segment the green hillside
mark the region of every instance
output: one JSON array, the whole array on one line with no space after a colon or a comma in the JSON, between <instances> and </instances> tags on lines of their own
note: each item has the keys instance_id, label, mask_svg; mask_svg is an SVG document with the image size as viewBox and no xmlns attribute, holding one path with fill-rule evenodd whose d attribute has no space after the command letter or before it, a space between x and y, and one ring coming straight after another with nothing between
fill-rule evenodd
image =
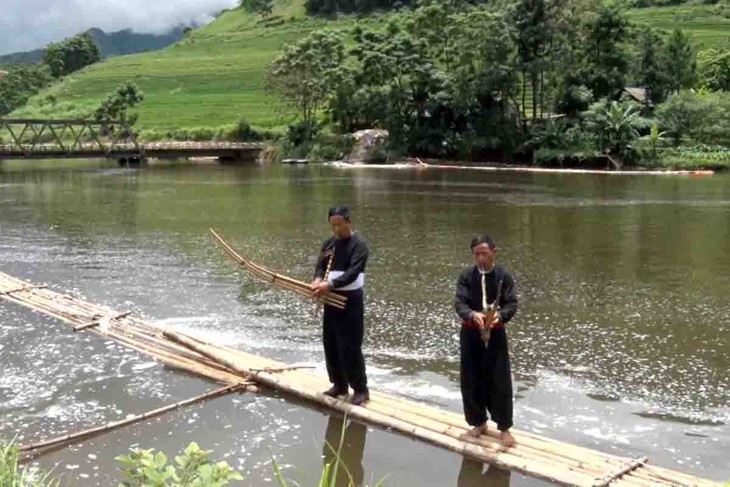
<instances>
[{"instance_id":1,"label":"green hillside","mask_svg":"<svg viewBox=\"0 0 730 487\"><path fill-rule=\"evenodd\" d=\"M690 34L697 44L699 49L704 49L726 45L730 40L730 5L724 4L710 5L689 4L676 6L635 9L630 12L629 18L635 22L646 24L653 27L670 31L679 28Z\"/></svg>"},{"instance_id":2,"label":"green hillside","mask_svg":"<svg viewBox=\"0 0 730 487\"><path fill-rule=\"evenodd\" d=\"M268 19L251 15L240 9L226 11L210 24L195 31L187 38L162 50L112 58L84 69L33 98L25 108L16 112L12 116L66 117L88 112L111 90L123 81L132 80L144 90L145 102L140 106L138 127L143 130L168 130L178 128L216 127L234 124L241 116L257 127L272 128L284 125L287 119L272 97L263 92L263 70L286 43L294 41L314 29L325 27L341 28L351 24L351 19L332 21L305 18L302 4L279 5Z\"/></svg>"},{"instance_id":3,"label":"green hillside","mask_svg":"<svg viewBox=\"0 0 730 487\"><path fill-rule=\"evenodd\" d=\"M189 37L162 50L112 58L86 68L33 98L27 106L12 115L47 117L77 116L87 112L122 81L133 80L144 90L145 100L140 106L138 127L149 135L164 136L165 132L176 129L212 128L232 125L243 116L255 127L270 129L280 128L289 121L286 111L277 106L276 100L263 91L263 71L280 50L283 44L294 41L314 29L323 27L346 28L355 22L354 17L341 17L337 20L316 19L304 16L303 0L278 0L272 15L266 19L246 13L241 8L226 11L210 24L194 31ZM632 11L631 18L667 29L682 26L705 47L721 43L730 31L730 20L712 13L713 6L692 6L644 9ZM375 16L359 22L382 23L384 16ZM694 15L693 20L682 20L685 13Z\"/></svg>"}]
</instances>

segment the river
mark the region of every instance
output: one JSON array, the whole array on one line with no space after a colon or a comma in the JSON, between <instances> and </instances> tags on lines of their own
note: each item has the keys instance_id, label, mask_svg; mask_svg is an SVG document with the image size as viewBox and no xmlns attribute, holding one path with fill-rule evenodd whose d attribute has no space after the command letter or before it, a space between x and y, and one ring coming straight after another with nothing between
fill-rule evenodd
<instances>
[{"instance_id":1,"label":"river","mask_svg":"<svg viewBox=\"0 0 730 487\"><path fill-rule=\"evenodd\" d=\"M356 229L371 242L371 259L368 270L365 354L372 387L460 412L457 335L452 299L455 276L470 262L469 243L472 234L489 231L498 243L498 261L515 275L521 308L508 329L515 382L515 427L604 451L634 457L648 455L653 463L716 479L730 479L730 176L622 176L442 170L346 169L331 167L243 166L163 164L140 169L119 169L107 162L5 162L0 164L0 271L84 296L88 300L135 313L272 358L313 364L324 374L319 324L311 315L311 307L294 296L259 283L232 264L210 240L207 227L217 228L244 256L307 280L321 242L328 234L326 211L333 204L350 203ZM156 364L149 358L88 333L74 334L67 325L8 303L0 303L0 438L28 441L100 424L199 394L212 384ZM73 485L113 485L121 478L114 458L132 446L162 449L171 457L193 440L244 473L244 486L273 482L272 454L283 466L285 476L312 486L321 472L324 440L338 438L343 419L270 393L227 396L46 454L33 461ZM382 430L351 422L347 428L344 457L352 474L371 485L381 478L396 486L543 485L519 474L486 469L455 454Z\"/></svg>"}]
</instances>

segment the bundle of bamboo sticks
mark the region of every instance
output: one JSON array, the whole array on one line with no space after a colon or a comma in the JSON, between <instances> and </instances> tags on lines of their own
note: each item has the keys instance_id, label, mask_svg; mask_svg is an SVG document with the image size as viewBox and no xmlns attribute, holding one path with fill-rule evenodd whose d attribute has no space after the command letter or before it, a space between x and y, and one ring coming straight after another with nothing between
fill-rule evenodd
<instances>
[{"instance_id":1,"label":"bundle of bamboo sticks","mask_svg":"<svg viewBox=\"0 0 730 487\"><path fill-rule=\"evenodd\" d=\"M263 280L283 289L295 292L305 297L319 301L339 309L344 309L346 304L347 298L334 292L329 292L325 294L320 298L315 297L309 284L297 280L274 272L250 261L242 257L212 229L209 229L216 240L223 248L226 253L237 262L245 267L255 275Z\"/></svg>"}]
</instances>

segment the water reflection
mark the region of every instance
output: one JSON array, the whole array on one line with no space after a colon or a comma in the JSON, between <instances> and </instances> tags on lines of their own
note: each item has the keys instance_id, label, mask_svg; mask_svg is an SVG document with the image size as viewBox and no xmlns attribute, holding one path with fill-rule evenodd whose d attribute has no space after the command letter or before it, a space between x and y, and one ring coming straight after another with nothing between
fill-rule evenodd
<instances>
[{"instance_id":1,"label":"water reflection","mask_svg":"<svg viewBox=\"0 0 730 487\"><path fill-rule=\"evenodd\" d=\"M348 487L352 485L359 487L363 486L364 475L363 456L367 431L367 427L360 423L351 421L346 426L343 439L343 428L346 420L340 416L331 415L328 421L323 448L323 465L335 463L336 459L335 453L342 440L340 452L340 462L338 466L336 486ZM348 483L350 476L354 484Z\"/></svg>"},{"instance_id":2,"label":"water reflection","mask_svg":"<svg viewBox=\"0 0 730 487\"><path fill-rule=\"evenodd\" d=\"M486 465L486 471L484 471L485 464L465 457L462 462L457 482L457 487L507 487L510 485L511 471L501 469L492 465Z\"/></svg>"}]
</instances>

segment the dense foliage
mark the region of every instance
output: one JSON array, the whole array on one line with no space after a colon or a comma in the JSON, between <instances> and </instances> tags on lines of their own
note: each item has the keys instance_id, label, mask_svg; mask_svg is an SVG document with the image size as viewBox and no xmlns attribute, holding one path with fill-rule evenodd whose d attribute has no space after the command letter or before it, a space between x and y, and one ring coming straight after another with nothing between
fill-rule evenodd
<instances>
[{"instance_id":1,"label":"dense foliage","mask_svg":"<svg viewBox=\"0 0 730 487\"><path fill-rule=\"evenodd\" d=\"M325 126L335 133L349 133L358 129L381 128L389 131L391 149L398 153L443 157L480 157L486 154L580 147L623 165L640 159L643 140L651 140L651 123L645 119L658 104L660 132L668 131L671 141L690 140L705 143L724 143L721 131L703 127L669 127L664 124L680 125L678 105L694 104L720 117L725 105L710 96L693 95L689 90L705 85L711 91L727 87L728 55L723 51L709 51L698 57L691 39L679 29L669 33L632 25L619 7L596 0L523 0L483 3L460 1L423 0L412 9L401 11L381 27L357 26L346 36L330 30L316 31L285 50L268 69L268 86L298 111L300 122L290 128L290 139L295 146L310 140Z\"/></svg>"},{"instance_id":2,"label":"dense foliage","mask_svg":"<svg viewBox=\"0 0 730 487\"><path fill-rule=\"evenodd\" d=\"M90 32L85 32L56 43L52 43L47 46L44 53L43 62L50 68L51 74L55 77L65 76L81 69L100 60L101 56L100 51Z\"/></svg>"}]
</instances>

